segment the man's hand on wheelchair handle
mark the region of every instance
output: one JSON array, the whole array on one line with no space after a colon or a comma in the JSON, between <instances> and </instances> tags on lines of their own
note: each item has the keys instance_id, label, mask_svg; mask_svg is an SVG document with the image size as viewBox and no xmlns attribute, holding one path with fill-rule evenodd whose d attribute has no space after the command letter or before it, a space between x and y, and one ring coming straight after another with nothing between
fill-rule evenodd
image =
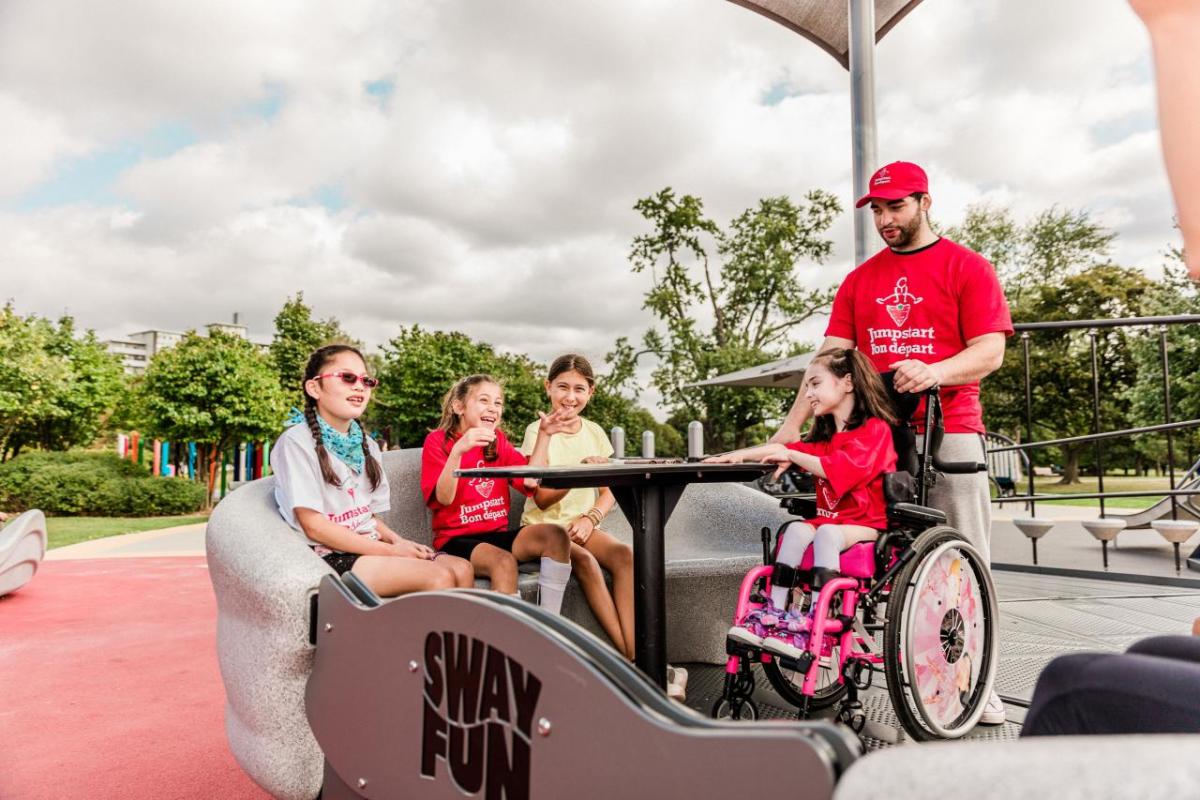
<instances>
[{"instance_id":1,"label":"man's hand on wheelchair handle","mask_svg":"<svg viewBox=\"0 0 1200 800\"><path fill-rule=\"evenodd\" d=\"M936 364L929 364L913 359L906 359L889 364L889 368L895 372L894 379L894 384L896 391L904 393L918 393L939 385L942 379Z\"/></svg>"}]
</instances>

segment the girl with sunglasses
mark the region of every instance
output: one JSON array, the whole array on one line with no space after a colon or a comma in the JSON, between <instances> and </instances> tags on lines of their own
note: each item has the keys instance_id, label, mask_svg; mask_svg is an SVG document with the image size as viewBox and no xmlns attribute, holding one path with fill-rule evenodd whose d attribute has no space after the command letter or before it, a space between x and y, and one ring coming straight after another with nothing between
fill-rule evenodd
<instances>
[{"instance_id":1,"label":"girl with sunglasses","mask_svg":"<svg viewBox=\"0 0 1200 800\"><path fill-rule=\"evenodd\" d=\"M270 462L276 477L275 498L281 515L339 575L350 570L380 596L395 596L409 592L473 586L474 574L469 561L440 553L396 534L376 515L390 508L388 483L380 462L380 450L358 423L379 381L367 374L363 356L355 347L329 344L311 354L304 373L305 406L272 448Z\"/></svg>"}]
</instances>

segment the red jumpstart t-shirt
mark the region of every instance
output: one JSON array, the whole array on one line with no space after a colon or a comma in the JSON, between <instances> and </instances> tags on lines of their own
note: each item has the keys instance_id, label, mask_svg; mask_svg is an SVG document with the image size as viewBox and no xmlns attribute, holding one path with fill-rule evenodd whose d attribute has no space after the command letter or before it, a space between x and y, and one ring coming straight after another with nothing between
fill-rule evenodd
<instances>
[{"instance_id":1,"label":"red jumpstart t-shirt","mask_svg":"<svg viewBox=\"0 0 1200 800\"><path fill-rule=\"evenodd\" d=\"M527 496L534 492L525 488L523 479L499 480L488 478L459 478L453 504L443 505L436 500L436 486L457 436L448 436L440 429L427 434L423 447L421 473L421 490L426 503L432 511L433 547L439 550L453 537L507 530L510 510L509 484ZM463 454L460 463L462 469L491 466L518 466L527 464L529 460L510 443L502 432L497 431L497 460L490 462L483 461L483 447L472 448Z\"/></svg>"},{"instance_id":2,"label":"red jumpstart t-shirt","mask_svg":"<svg viewBox=\"0 0 1200 800\"><path fill-rule=\"evenodd\" d=\"M814 477L816 493L817 517L808 521L815 526L827 523L860 525L882 530L887 528L886 503L883 491L883 475L896 469L897 457L893 446L891 427L881 419L872 417L856 429L837 432L830 441L809 443L798 441L785 445L789 449L819 457L827 478Z\"/></svg>"},{"instance_id":3,"label":"red jumpstart t-shirt","mask_svg":"<svg viewBox=\"0 0 1200 800\"><path fill-rule=\"evenodd\" d=\"M923 249L905 254L885 248L851 272L840 286L834 301L826 335L852 340L881 373L889 370L889 364L909 358L928 363L940 362L966 349L966 341L991 332L1014 333L1007 303L993 268L980 254L944 238ZM979 382L941 388L946 432L951 433L984 432L979 396ZM913 418L920 428L924 423L924 403Z\"/></svg>"}]
</instances>

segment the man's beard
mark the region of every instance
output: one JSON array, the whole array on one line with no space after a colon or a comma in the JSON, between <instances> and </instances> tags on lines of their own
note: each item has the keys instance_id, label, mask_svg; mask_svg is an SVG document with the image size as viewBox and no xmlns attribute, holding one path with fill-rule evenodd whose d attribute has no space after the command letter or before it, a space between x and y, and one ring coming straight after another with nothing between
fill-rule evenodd
<instances>
[{"instance_id":1,"label":"man's beard","mask_svg":"<svg viewBox=\"0 0 1200 800\"><path fill-rule=\"evenodd\" d=\"M923 214L920 211L907 226L901 226L897 225L893 226L899 230L899 235L895 241L891 242L885 241L892 250L903 250L909 247L917 237L921 229L923 218Z\"/></svg>"}]
</instances>

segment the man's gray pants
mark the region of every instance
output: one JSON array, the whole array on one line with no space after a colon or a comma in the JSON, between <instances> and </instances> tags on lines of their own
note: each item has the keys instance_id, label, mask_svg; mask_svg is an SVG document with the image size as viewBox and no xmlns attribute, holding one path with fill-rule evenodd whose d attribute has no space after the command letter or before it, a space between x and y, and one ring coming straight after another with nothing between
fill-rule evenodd
<instances>
[{"instance_id":1,"label":"man's gray pants","mask_svg":"<svg viewBox=\"0 0 1200 800\"><path fill-rule=\"evenodd\" d=\"M936 482L930 489L927 498L927 505L942 511L947 515L949 525L958 530L966 540L978 549L986 564L990 565L991 507L988 477L985 472L968 474L938 474ZM982 437L975 433L947 433L937 454L942 461L964 462L986 462ZM923 437L918 437L918 450L923 449Z\"/></svg>"}]
</instances>

